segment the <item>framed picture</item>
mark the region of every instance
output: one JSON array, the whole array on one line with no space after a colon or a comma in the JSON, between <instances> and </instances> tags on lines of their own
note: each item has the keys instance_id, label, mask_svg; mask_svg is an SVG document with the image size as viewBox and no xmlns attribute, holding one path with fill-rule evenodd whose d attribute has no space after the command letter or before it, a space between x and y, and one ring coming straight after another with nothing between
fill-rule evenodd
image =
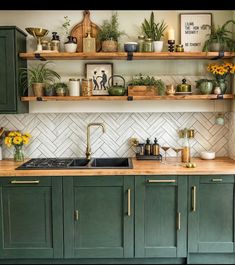
<instances>
[{"instance_id":1,"label":"framed picture","mask_svg":"<svg viewBox=\"0 0 235 265\"><path fill-rule=\"evenodd\" d=\"M85 66L85 74L86 78L91 78L93 83L93 95L109 95L108 90L108 82L109 78L113 75L113 64L111 63L86 63ZM112 85L111 80L110 83Z\"/></svg>"},{"instance_id":2,"label":"framed picture","mask_svg":"<svg viewBox=\"0 0 235 265\"><path fill-rule=\"evenodd\" d=\"M208 36L206 35L211 33L212 18L212 14L210 13L181 13L180 16L180 28L181 44L183 44L185 53L186 52L201 52L203 48L204 43L206 40Z\"/></svg>"}]
</instances>

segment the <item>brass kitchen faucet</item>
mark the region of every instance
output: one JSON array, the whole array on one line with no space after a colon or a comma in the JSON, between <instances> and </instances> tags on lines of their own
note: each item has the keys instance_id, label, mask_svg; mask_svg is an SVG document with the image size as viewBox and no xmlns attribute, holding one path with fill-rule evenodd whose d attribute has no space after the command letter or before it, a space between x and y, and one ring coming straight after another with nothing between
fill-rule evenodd
<instances>
[{"instance_id":1,"label":"brass kitchen faucet","mask_svg":"<svg viewBox=\"0 0 235 265\"><path fill-rule=\"evenodd\" d=\"M87 142L86 153L86 157L89 161L91 158L91 152L90 137L90 127L93 126L101 126L104 134L105 130L104 124L100 123L89 123L87 126Z\"/></svg>"}]
</instances>

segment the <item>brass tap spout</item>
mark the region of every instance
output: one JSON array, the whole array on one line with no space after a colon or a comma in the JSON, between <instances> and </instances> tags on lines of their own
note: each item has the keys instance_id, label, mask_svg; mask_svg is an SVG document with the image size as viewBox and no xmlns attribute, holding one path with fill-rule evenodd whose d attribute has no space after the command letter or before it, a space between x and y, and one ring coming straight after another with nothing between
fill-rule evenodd
<instances>
[{"instance_id":1,"label":"brass tap spout","mask_svg":"<svg viewBox=\"0 0 235 265\"><path fill-rule=\"evenodd\" d=\"M105 128L104 124L100 123L89 123L87 127L87 142L86 153L86 157L89 161L91 158L91 152L90 137L90 127L93 126L101 126L104 134L105 132Z\"/></svg>"}]
</instances>

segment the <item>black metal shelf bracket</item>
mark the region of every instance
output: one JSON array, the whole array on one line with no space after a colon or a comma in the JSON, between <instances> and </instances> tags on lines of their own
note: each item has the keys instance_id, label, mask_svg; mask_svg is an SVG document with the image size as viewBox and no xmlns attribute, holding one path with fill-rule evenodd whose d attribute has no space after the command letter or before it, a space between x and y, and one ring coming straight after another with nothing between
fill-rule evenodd
<instances>
[{"instance_id":1,"label":"black metal shelf bracket","mask_svg":"<svg viewBox=\"0 0 235 265\"><path fill-rule=\"evenodd\" d=\"M127 60L133 60L133 52L127 52Z\"/></svg>"},{"instance_id":2,"label":"black metal shelf bracket","mask_svg":"<svg viewBox=\"0 0 235 265\"><path fill-rule=\"evenodd\" d=\"M43 101L42 97L36 97L36 100L39 101Z\"/></svg>"},{"instance_id":3,"label":"black metal shelf bracket","mask_svg":"<svg viewBox=\"0 0 235 265\"><path fill-rule=\"evenodd\" d=\"M222 59L224 56L224 51L219 51L218 54L219 55L215 57L210 60L215 60Z\"/></svg>"},{"instance_id":4,"label":"black metal shelf bracket","mask_svg":"<svg viewBox=\"0 0 235 265\"><path fill-rule=\"evenodd\" d=\"M45 61L47 60L43 57L42 57L40 53L35 53L35 59L42 60L40 61Z\"/></svg>"},{"instance_id":5,"label":"black metal shelf bracket","mask_svg":"<svg viewBox=\"0 0 235 265\"><path fill-rule=\"evenodd\" d=\"M127 99L127 101L133 101L133 96L128 96Z\"/></svg>"},{"instance_id":6,"label":"black metal shelf bracket","mask_svg":"<svg viewBox=\"0 0 235 265\"><path fill-rule=\"evenodd\" d=\"M217 99L224 99L224 95L222 94L218 94L217 97Z\"/></svg>"}]
</instances>

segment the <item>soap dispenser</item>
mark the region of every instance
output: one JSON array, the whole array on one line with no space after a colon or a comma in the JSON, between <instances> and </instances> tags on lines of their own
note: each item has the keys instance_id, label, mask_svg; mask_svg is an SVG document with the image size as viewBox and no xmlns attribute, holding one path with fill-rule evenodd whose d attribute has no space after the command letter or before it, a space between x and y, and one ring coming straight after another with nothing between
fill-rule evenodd
<instances>
[{"instance_id":1,"label":"soap dispenser","mask_svg":"<svg viewBox=\"0 0 235 265\"><path fill-rule=\"evenodd\" d=\"M149 138L147 138L145 146L145 155L150 155L151 153L151 146Z\"/></svg>"},{"instance_id":2,"label":"soap dispenser","mask_svg":"<svg viewBox=\"0 0 235 265\"><path fill-rule=\"evenodd\" d=\"M152 155L159 155L160 151L160 148L157 140L155 137L154 144L152 146Z\"/></svg>"}]
</instances>

